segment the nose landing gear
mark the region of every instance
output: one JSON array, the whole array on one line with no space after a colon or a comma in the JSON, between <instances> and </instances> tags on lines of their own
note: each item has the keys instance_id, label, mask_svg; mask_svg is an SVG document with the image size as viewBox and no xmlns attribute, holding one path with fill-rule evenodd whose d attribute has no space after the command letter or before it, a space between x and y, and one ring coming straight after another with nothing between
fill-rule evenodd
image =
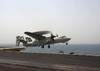
<instances>
[{"instance_id":1,"label":"nose landing gear","mask_svg":"<svg viewBox=\"0 0 100 71\"><path fill-rule=\"evenodd\" d=\"M65 44L68 45L68 43Z\"/></svg>"}]
</instances>

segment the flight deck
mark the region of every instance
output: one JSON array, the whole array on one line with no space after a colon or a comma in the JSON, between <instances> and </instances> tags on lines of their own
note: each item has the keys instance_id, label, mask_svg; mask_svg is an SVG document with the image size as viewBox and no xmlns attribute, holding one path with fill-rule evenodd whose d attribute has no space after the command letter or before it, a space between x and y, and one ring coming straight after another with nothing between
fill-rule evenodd
<instances>
[{"instance_id":1,"label":"flight deck","mask_svg":"<svg viewBox=\"0 0 100 71\"><path fill-rule=\"evenodd\" d=\"M6 51L0 51L0 71L100 71L100 56L85 55L81 55L67 54L62 54L46 53L34 53L26 52Z\"/></svg>"}]
</instances>

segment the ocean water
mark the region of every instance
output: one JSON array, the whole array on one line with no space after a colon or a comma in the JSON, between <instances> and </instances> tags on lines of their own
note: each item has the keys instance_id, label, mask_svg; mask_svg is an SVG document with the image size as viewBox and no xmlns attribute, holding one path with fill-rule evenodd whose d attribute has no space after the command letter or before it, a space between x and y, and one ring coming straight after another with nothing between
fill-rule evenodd
<instances>
[{"instance_id":1,"label":"ocean water","mask_svg":"<svg viewBox=\"0 0 100 71\"><path fill-rule=\"evenodd\" d=\"M100 55L100 44L71 44L67 45L63 44L58 44L54 45L51 45L51 48L48 48L46 45L43 50L41 47L26 47L25 46L26 50L22 50L21 52L33 52L46 53L60 53L58 52L62 51L66 54L70 54L68 53L73 52L76 54L79 54L82 55L80 54L85 55ZM0 45L1 46L17 46L13 44L14 45L10 44L12 45Z\"/></svg>"}]
</instances>

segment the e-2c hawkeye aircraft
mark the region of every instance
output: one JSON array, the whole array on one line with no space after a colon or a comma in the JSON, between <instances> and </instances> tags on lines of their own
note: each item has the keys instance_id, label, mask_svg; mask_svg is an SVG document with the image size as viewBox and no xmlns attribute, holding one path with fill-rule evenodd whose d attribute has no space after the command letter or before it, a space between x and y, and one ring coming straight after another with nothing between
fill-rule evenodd
<instances>
[{"instance_id":1,"label":"e-2c hawkeye aircraft","mask_svg":"<svg viewBox=\"0 0 100 71\"><path fill-rule=\"evenodd\" d=\"M47 47L50 48L50 44L62 43L66 43L66 45L68 45L68 41L72 38L68 38L65 36L60 36L59 38L57 34L56 36L54 35L49 31L40 31L36 32L25 32L23 33L35 39L32 43L32 39L28 37L27 36L25 41L23 36L17 36L16 39L16 44L18 47L21 41L23 44L23 46L30 47L32 47L41 46L43 49L45 45L49 46ZM52 34L48 37L44 36L46 34L50 34L48 33Z\"/></svg>"}]
</instances>

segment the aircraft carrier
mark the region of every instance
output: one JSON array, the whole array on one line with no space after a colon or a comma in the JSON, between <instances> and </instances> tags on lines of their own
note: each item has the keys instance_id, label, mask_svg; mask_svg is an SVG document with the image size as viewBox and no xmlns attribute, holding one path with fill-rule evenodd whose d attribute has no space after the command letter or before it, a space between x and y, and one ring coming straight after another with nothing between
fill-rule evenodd
<instances>
[{"instance_id":1,"label":"aircraft carrier","mask_svg":"<svg viewBox=\"0 0 100 71\"><path fill-rule=\"evenodd\" d=\"M9 47L9 49L4 49L6 50L2 49L4 48L0 49L0 71L100 71L100 56L84 55L78 55L70 54L66 54L60 53L62 54L45 53L35 53L23 52L19 52L18 49L19 49L18 47L15 49L13 49ZM20 49L24 49L22 48L24 47L20 48Z\"/></svg>"}]
</instances>

